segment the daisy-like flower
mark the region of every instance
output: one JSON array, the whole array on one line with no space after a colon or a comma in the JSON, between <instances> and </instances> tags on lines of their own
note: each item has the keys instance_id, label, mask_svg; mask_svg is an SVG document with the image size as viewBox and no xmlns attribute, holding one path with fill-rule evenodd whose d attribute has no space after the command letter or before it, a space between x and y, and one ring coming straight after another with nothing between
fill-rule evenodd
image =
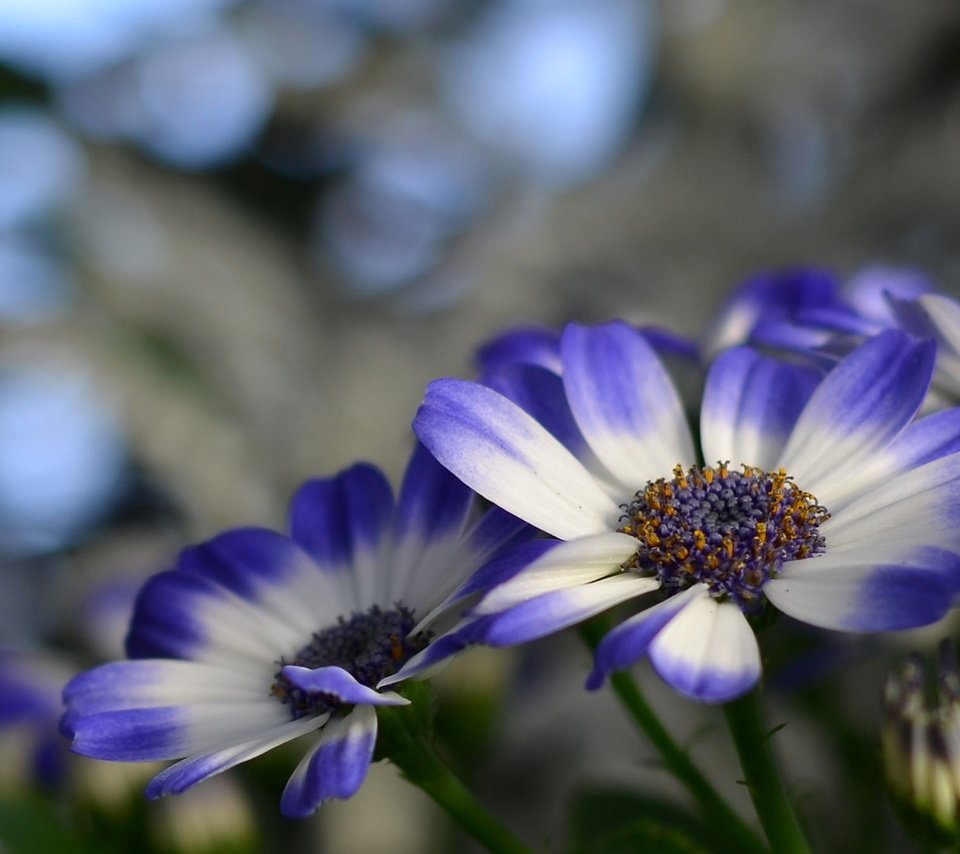
<instances>
[{"instance_id":1,"label":"daisy-like flower","mask_svg":"<svg viewBox=\"0 0 960 854\"><path fill-rule=\"evenodd\" d=\"M815 626L856 632L900 629L934 622L948 610L957 584L960 541L960 409L951 409L914 421L934 368L935 345L891 329L869 339L823 377L807 367L774 360L746 347L731 348L716 360L708 373L700 415L700 454L676 392L657 356L634 329L617 321L596 327L568 326L562 334L560 377L530 365L537 378L525 383L516 365L505 390L450 378L431 383L415 421L415 431L440 461L481 495L558 539L526 545L528 566L510 569L473 610L479 619L460 633L461 641L508 645L547 635L630 599L649 595L650 606L610 631L599 645L587 687L598 688L608 674L648 655L657 673L681 693L701 701L724 702L743 694L760 678L759 649L748 618L769 605Z\"/></svg>"},{"instance_id":2,"label":"daisy-like flower","mask_svg":"<svg viewBox=\"0 0 960 854\"><path fill-rule=\"evenodd\" d=\"M929 672L921 656L913 656L886 677L883 687L883 755L888 786L903 816L919 831L928 830L941 837L939 843L956 842L960 834L960 680L955 647L951 641L944 641L939 650L938 689L935 704L928 703Z\"/></svg>"},{"instance_id":3,"label":"daisy-like flower","mask_svg":"<svg viewBox=\"0 0 960 854\"><path fill-rule=\"evenodd\" d=\"M376 687L386 677L404 678L443 657L429 654L434 636L424 625L472 591L468 577L503 548L529 535L529 527L495 507L481 514L473 494L418 445L408 467L398 501L380 470L360 463L330 478L307 481L291 501L288 535L257 528L235 529L181 552L175 569L153 576L140 591L127 640L128 660L108 663L74 678L63 692L67 708L62 724L78 754L120 761L182 759L157 775L146 790L149 797L180 793L203 780L300 736L321 731L292 775L281 797L281 811L290 818L308 815L329 798L350 798L360 787L372 757L377 735L376 706L407 704L402 695Z\"/></svg>"},{"instance_id":4,"label":"daisy-like flower","mask_svg":"<svg viewBox=\"0 0 960 854\"><path fill-rule=\"evenodd\" d=\"M876 265L863 268L842 283L829 271L814 267L799 267L758 274L739 285L725 302L706 337L705 353L716 354L728 347L746 343L759 344L808 353L814 349L834 358L844 354L865 337L886 329L902 326L898 303L915 299L935 289L929 279L915 269Z\"/></svg>"}]
</instances>

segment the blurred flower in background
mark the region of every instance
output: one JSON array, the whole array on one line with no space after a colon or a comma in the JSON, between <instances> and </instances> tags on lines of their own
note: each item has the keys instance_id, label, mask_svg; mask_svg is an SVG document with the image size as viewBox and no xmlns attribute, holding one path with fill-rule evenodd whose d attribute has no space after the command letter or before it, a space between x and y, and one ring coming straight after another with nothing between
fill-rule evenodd
<instances>
[{"instance_id":1,"label":"blurred flower in background","mask_svg":"<svg viewBox=\"0 0 960 854\"><path fill-rule=\"evenodd\" d=\"M922 657L912 656L887 675L883 687L883 748L887 782L896 804L906 818L905 822L920 839L940 845L955 843L960 836L960 682L955 643L944 639L940 646L935 693L930 691L928 669Z\"/></svg>"}]
</instances>

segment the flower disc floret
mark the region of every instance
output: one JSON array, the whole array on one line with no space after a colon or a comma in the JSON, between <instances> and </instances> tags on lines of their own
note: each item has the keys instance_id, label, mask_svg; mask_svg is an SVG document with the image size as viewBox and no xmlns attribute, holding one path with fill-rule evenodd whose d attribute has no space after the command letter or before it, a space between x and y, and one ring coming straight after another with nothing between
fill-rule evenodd
<instances>
[{"instance_id":1,"label":"flower disc floret","mask_svg":"<svg viewBox=\"0 0 960 854\"><path fill-rule=\"evenodd\" d=\"M826 547L819 528L830 516L813 495L799 488L782 468L770 473L744 464L741 471L730 469L727 463L718 462L716 467L674 467L672 480L663 478L648 483L629 504L624 504L619 531L636 537L641 545L628 567L644 575L656 575L665 589L677 591L699 582L706 584L714 598L733 601L745 611L755 611L762 603L761 588L771 577L775 577L785 562L821 554Z\"/></svg>"},{"instance_id":2,"label":"flower disc floret","mask_svg":"<svg viewBox=\"0 0 960 854\"><path fill-rule=\"evenodd\" d=\"M290 708L293 719L333 711L343 704L333 695L316 692L307 692L296 686L282 671L285 666L294 665L313 669L330 666L342 667L363 685L373 688L383 679L394 674L411 658L427 646L430 639L430 632L410 636L417 622L412 610L398 603L388 611L375 605L365 612L356 612L348 619L340 616L337 624L314 633L309 642L290 659L281 658L270 693Z\"/></svg>"}]
</instances>

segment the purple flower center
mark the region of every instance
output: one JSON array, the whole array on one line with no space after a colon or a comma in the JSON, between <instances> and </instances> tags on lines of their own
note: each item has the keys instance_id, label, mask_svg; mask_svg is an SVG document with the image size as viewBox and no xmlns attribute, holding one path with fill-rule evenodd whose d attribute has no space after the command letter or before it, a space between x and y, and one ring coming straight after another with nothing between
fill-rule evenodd
<instances>
[{"instance_id":1,"label":"purple flower center","mask_svg":"<svg viewBox=\"0 0 960 854\"><path fill-rule=\"evenodd\" d=\"M649 482L623 509L619 531L636 537L641 545L628 568L646 575L656 575L667 592L675 592L703 581L715 598L733 600L745 611L757 611L762 604L762 588L768 579L777 575L785 562L814 556L823 552L826 546L818 528L830 517L813 495L798 488L782 469L771 473L744 464L741 471L730 470L725 462L713 467L674 467L673 478Z\"/></svg>"},{"instance_id":2,"label":"purple flower center","mask_svg":"<svg viewBox=\"0 0 960 854\"><path fill-rule=\"evenodd\" d=\"M408 637L416 624L413 611L399 603L389 611L373 606L365 613L355 612L349 619L340 616L337 624L314 633L309 642L290 659L281 656L270 693L289 706L293 719L335 710L341 705L337 698L323 693L306 692L294 685L281 671L284 666L295 665L311 668L338 666L350 673L359 683L374 688L380 680L394 673L415 654L429 643L429 633Z\"/></svg>"}]
</instances>

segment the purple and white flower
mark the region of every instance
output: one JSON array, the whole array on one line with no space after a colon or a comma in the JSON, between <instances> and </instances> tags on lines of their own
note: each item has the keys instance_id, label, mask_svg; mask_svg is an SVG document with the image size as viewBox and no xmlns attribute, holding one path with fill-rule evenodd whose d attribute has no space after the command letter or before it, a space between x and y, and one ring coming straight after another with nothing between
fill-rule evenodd
<instances>
[{"instance_id":1,"label":"purple and white flower","mask_svg":"<svg viewBox=\"0 0 960 854\"><path fill-rule=\"evenodd\" d=\"M507 646L547 635L640 596L648 606L610 631L600 643L587 687L597 688L609 673L649 656L655 670L679 692L704 702L726 702L751 689L761 674L760 653L748 617L770 605L797 619L823 628L856 632L895 630L931 623L945 615L957 587L960 537L960 408L915 420L933 373L936 346L896 330L883 331L854 350L824 376L808 366L771 359L746 346L728 349L709 370L700 413L698 450L673 384L649 344L629 325L615 322L595 327L569 325L562 334L560 377L530 365L528 383L517 370L500 390L451 378L431 383L413 426L422 441L440 461L478 493L557 539L523 545L529 565L509 568L473 611L479 619L461 631L462 641Z\"/></svg>"},{"instance_id":2,"label":"purple and white flower","mask_svg":"<svg viewBox=\"0 0 960 854\"><path fill-rule=\"evenodd\" d=\"M400 694L376 688L385 677L405 678L445 657L431 653L434 637L424 625L474 592L469 577L505 547L529 536L530 527L496 507L481 513L475 495L418 446L410 461L398 500L383 474L370 464L356 464L333 477L305 482L292 501L287 535L260 528L234 529L181 552L175 568L152 577L140 591L127 641L128 660L109 663L77 676L66 686L63 730L73 738L74 751L95 758L124 761L181 759L151 780L148 797L180 793L199 782L298 737L319 732L287 784L281 799L281 811L290 818L308 815L329 798L350 798L360 787L372 758L377 735L376 706L407 704Z\"/></svg>"}]
</instances>

